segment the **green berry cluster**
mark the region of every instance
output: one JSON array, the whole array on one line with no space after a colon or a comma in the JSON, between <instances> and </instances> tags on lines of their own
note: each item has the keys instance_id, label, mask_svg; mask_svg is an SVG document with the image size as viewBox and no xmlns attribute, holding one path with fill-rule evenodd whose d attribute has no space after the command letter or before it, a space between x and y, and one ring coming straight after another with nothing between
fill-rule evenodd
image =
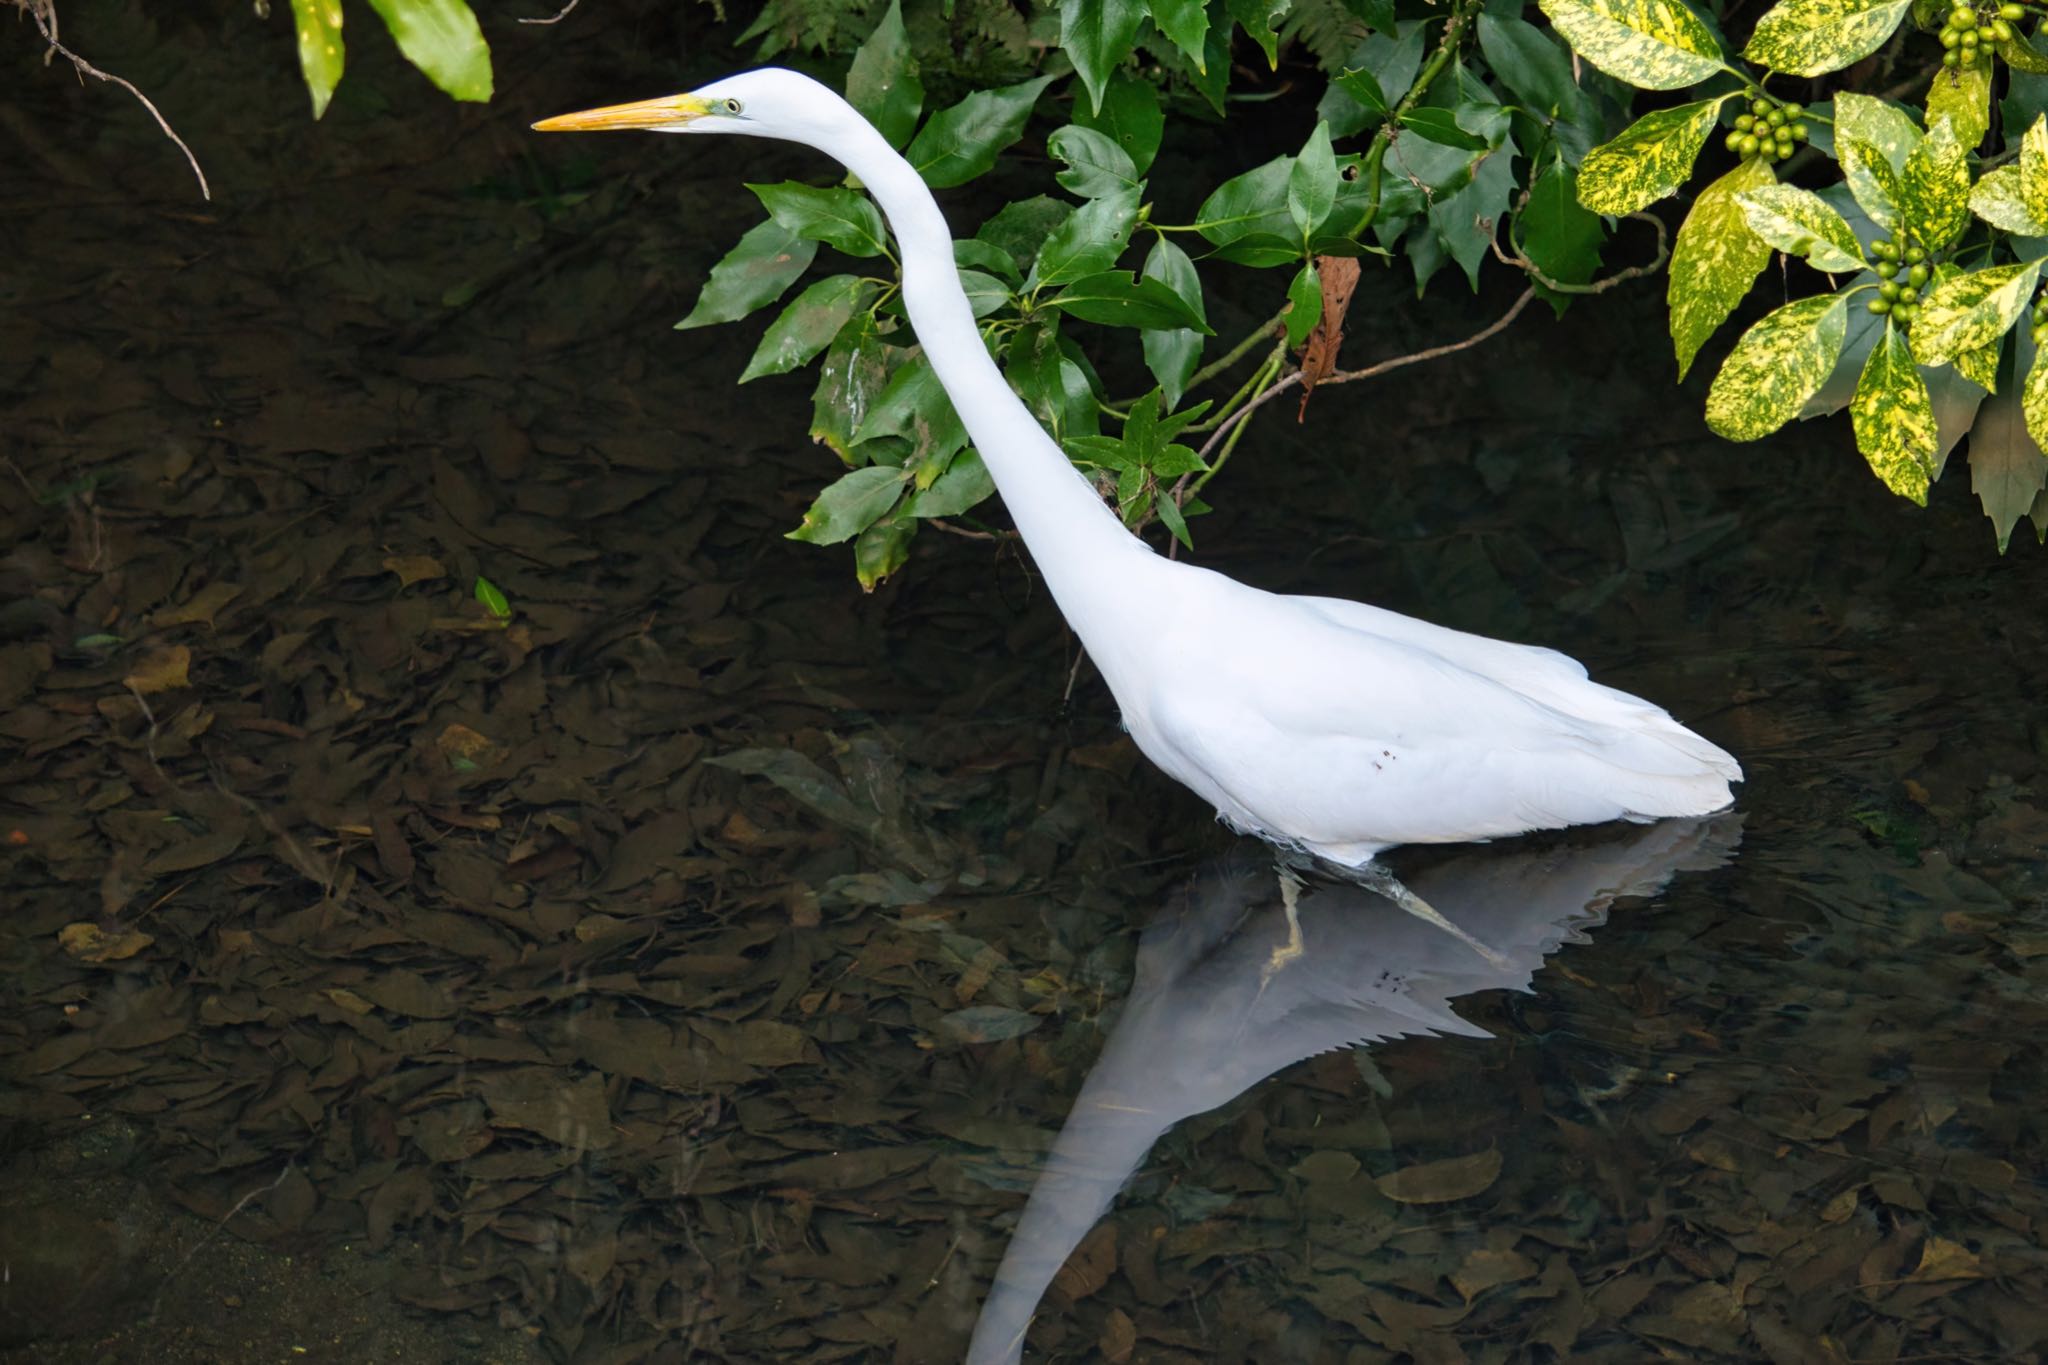
<instances>
[{"instance_id":1,"label":"green berry cluster","mask_svg":"<svg viewBox=\"0 0 2048 1365\"><path fill-rule=\"evenodd\" d=\"M1781 161L1791 157L1798 144L1808 141L1808 126L1801 121L1802 107L1795 103L1780 103L1758 89L1751 89L1749 112L1738 115L1734 121L1734 129L1725 140L1726 148L1744 158L1758 157L1765 161Z\"/></svg>"},{"instance_id":2,"label":"green berry cluster","mask_svg":"<svg viewBox=\"0 0 2048 1365\"><path fill-rule=\"evenodd\" d=\"M2048 341L2048 295L2038 298L2032 310L2031 325L2032 339L2037 347Z\"/></svg>"},{"instance_id":3,"label":"green berry cluster","mask_svg":"<svg viewBox=\"0 0 2048 1365\"><path fill-rule=\"evenodd\" d=\"M1871 243L1866 254L1881 281L1877 294L1866 306L1871 313L1881 315L1889 314L1902 325L1910 325L1918 313L1922 295L1931 273L1925 250L1902 233L1897 240L1879 238Z\"/></svg>"},{"instance_id":4,"label":"green berry cluster","mask_svg":"<svg viewBox=\"0 0 2048 1365\"><path fill-rule=\"evenodd\" d=\"M2013 25L2023 18L2025 12L2021 4L2008 2L1993 8L1980 9L1970 0L1956 0L1939 34L1939 39L1944 49L1943 63L1950 68L1969 68L1988 63L1992 46L2010 42L2014 35Z\"/></svg>"}]
</instances>

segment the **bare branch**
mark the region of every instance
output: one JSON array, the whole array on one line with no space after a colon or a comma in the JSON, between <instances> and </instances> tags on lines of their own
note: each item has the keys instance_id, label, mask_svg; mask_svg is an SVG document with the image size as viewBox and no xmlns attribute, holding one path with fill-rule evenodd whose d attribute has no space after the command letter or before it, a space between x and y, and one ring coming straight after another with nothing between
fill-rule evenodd
<instances>
[{"instance_id":1,"label":"bare branch","mask_svg":"<svg viewBox=\"0 0 2048 1365\"><path fill-rule=\"evenodd\" d=\"M1570 295L1591 295L1603 293L1622 283L1660 271L1669 259L1668 236L1663 222L1652 214L1638 212L1627 214L1627 218L1648 223L1657 233L1657 246L1654 259L1644 264L1625 268L1606 278L1583 284L1575 284L1554 280L1546 274L1528 257L1514 240L1512 228L1507 234L1508 244L1504 251L1497 234L1490 243L1493 254L1501 262L1518 268L1553 292ZM1515 205L1517 218L1530 197L1530 191L1524 190Z\"/></svg>"},{"instance_id":2,"label":"bare branch","mask_svg":"<svg viewBox=\"0 0 2048 1365\"><path fill-rule=\"evenodd\" d=\"M518 23L534 25L552 25L560 22L568 16L579 4L581 0L568 0L567 4L552 17L544 18L519 18Z\"/></svg>"},{"instance_id":3,"label":"bare branch","mask_svg":"<svg viewBox=\"0 0 2048 1365\"><path fill-rule=\"evenodd\" d=\"M116 85L130 93L148 112L162 131L185 155L199 183L203 198L211 201L210 186L197 158L187 143L178 135L151 100L129 81L101 70L65 46L59 39L55 0L10 0L15 7L27 13L35 23L49 50L49 55L60 55L70 62L78 74Z\"/></svg>"}]
</instances>

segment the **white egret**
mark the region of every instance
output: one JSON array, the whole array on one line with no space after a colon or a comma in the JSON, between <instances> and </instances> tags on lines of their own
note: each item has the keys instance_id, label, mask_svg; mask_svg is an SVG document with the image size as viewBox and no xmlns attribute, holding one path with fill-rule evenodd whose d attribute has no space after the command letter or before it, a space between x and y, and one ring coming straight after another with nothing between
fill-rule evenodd
<instances>
[{"instance_id":1,"label":"white egret","mask_svg":"<svg viewBox=\"0 0 2048 1365\"><path fill-rule=\"evenodd\" d=\"M1434 914L1375 869L1374 856L1392 845L1470 841L1595 822L1703 815L1729 805L1737 760L1645 700L1590 681L1583 666L1555 651L1464 633L1349 600L1270 594L1209 569L1160 556L1125 527L1011 389L986 349L955 267L952 233L923 179L855 109L826 87L790 70L759 69L683 94L559 116L533 125L540 131L625 130L746 135L798 142L828 154L857 176L885 214L901 249L903 302L911 324L1058 605L1108 683L1136 745L1164 771L1210 802L1228 825L1361 874L1428 919Z\"/></svg>"}]
</instances>

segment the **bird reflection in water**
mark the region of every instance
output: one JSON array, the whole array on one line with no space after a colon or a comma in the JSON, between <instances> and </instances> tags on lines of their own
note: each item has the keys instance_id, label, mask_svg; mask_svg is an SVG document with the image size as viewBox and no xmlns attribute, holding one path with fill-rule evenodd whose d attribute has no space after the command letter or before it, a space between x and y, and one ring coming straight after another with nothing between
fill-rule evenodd
<instances>
[{"instance_id":1,"label":"bird reflection in water","mask_svg":"<svg viewBox=\"0 0 2048 1365\"><path fill-rule=\"evenodd\" d=\"M967 1358L974 1365L1017 1361L1038 1303L1062 1265L1105 1212L1156 1141L1176 1123L1221 1106L1289 1064L1334 1049L1426 1033L1489 1037L1449 1008L1455 998L1490 989L1525 991L1547 955L1601 923L1615 898L1653 895L1678 871L1706 870L1726 862L1740 839L1740 817L1725 815L1600 831L1598 835L1469 848L1410 875L1415 893L1447 911L1493 951L1484 955L1359 885L1310 885L1276 896L1270 861L1247 857L1189 883L1144 931L1138 948L1134 986L1033 1188L977 1322Z\"/></svg>"}]
</instances>

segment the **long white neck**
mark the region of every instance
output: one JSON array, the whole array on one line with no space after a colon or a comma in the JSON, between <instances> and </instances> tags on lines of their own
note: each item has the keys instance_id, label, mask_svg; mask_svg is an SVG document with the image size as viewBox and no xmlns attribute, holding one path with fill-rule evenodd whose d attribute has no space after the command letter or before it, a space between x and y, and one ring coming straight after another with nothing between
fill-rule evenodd
<instances>
[{"instance_id":1,"label":"long white neck","mask_svg":"<svg viewBox=\"0 0 2048 1365\"><path fill-rule=\"evenodd\" d=\"M852 120L819 146L855 172L886 214L901 252L904 302L910 322L1062 612L1101 666L1114 654L1118 604L1138 597L1120 577L1136 557L1149 562L1153 552L1121 523L1018 398L987 351L959 279L949 227L918 172L863 121Z\"/></svg>"}]
</instances>

